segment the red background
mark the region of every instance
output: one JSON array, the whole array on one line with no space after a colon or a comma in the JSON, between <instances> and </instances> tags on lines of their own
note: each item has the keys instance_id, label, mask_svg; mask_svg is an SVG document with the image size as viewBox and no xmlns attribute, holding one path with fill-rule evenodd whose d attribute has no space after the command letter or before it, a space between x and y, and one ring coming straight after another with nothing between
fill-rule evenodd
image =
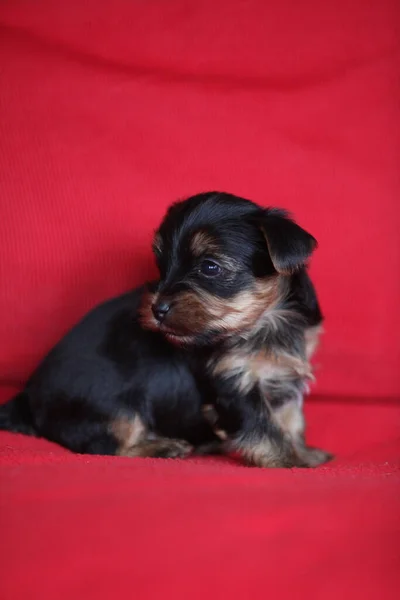
<instances>
[{"instance_id":1,"label":"red background","mask_svg":"<svg viewBox=\"0 0 400 600\"><path fill-rule=\"evenodd\" d=\"M108 0L13 0L0 8L0 389L3 400L20 386L43 355L80 316L97 302L138 284L154 273L149 241L168 204L178 197L212 189L230 191L265 204L288 207L321 243L311 266L326 317L326 332L318 358L318 403L310 403L310 437L340 454L336 464L312 473L253 472L222 461L167 462L76 457L45 442L2 433L0 438L3 481L3 582L7 599L45 597L41 585L49 586L49 597L111 597L112 590L141 598L234 595L261 598L280 589L283 597L336 598L338 594L364 598L394 598L398 535L399 449L400 343L399 73L400 9L397 0L262 1Z\"/></svg>"}]
</instances>

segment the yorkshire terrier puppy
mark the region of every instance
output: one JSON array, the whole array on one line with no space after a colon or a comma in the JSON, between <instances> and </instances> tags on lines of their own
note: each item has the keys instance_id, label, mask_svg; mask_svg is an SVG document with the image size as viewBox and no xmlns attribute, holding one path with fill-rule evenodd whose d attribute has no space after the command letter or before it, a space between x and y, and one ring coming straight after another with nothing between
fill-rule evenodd
<instances>
[{"instance_id":1,"label":"yorkshire terrier puppy","mask_svg":"<svg viewBox=\"0 0 400 600\"><path fill-rule=\"evenodd\" d=\"M317 345L322 317L314 288L307 272L307 262L317 244L313 236L297 225L283 210L261 207L248 200L224 193L211 192L194 196L171 206L155 236L153 247L160 275L157 281L104 303L90 312L54 347L29 380L24 390L0 409L0 428L44 437L79 453L127 456L182 457L192 453L239 452L249 464L261 467L311 467L324 463L332 457L326 452L306 446L304 434L303 397L313 376L310 359Z\"/></svg>"}]
</instances>

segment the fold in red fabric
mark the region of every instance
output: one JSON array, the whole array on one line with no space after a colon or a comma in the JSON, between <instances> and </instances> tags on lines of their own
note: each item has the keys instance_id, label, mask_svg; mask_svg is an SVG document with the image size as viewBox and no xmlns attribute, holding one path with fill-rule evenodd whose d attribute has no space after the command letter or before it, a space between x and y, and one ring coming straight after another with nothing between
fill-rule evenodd
<instances>
[{"instance_id":1,"label":"fold in red fabric","mask_svg":"<svg viewBox=\"0 0 400 600\"><path fill-rule=\"evenodd\" d=\"M151 234L174 199L214 188L242 195L263 204L287 207L320 242L311 267L326 318L325 333L317 359L317 398L308 407L310 441L338 454L334 463L316 470L266 471L246 468L231 460L209 458L174 461L77 456L43 440L0 432L0 595L3 600L81 598L103 600L120 595L141 598L280 598L390 600L399 594L400 345L399 276L400 271L399 90L400 9L397 0L266 1L106 0L15 0L0 6L0 399L9 398L63 333L97 302L137 285L156 273L150 249Z\"/></svg>"}]
</instances>

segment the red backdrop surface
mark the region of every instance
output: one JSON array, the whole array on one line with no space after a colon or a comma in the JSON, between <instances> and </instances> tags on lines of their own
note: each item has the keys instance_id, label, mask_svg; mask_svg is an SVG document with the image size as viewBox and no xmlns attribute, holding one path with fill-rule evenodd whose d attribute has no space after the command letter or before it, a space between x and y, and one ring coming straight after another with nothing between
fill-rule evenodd
<instances>
[{"instance_id":1,"label":"red backdrop surface","mask_svg":"<svg viewBox=\"0 0 400 600\"><path fill-rule=\"evenodd\" d=\"M337 463L312 473L254 472L221 460L170 462L76 457L43 441L1 433L2 562L0 582L6 600L25 598L113 597L114 592L138 597L211 598L225 594L263 599L269 592L284 598L395 598L399 562L398 539L400 347L400 243L399 3L394 0L266 1L104 0L15 0L0 7L0 390L4 401L24 381L43 355L80 316L97 302L136 285L155 273L149 241L168 204L179 197L210 189L229 191L268 205L286 206L321 243L311 266L326 318L326 332L318 358L318 403L311 403L309 414L311 439L339 453Z\"/></svg>"}]
</instances>

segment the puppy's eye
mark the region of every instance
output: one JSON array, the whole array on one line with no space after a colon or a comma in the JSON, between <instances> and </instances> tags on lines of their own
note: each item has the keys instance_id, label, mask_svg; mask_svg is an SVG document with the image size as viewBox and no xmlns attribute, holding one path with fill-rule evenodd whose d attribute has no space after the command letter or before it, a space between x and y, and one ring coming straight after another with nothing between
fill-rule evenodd
<instances>
[{"instance_id":1,"label":"puppy's eye","mask_svg":"<svg viewBox=\"0 0 400 600\"><path fill-rule=\"evenodd\" d=\"M221 272L221 267L213 261L206 259L207 260L203 260L199 267L199 270L201 274L209 277L213 277L217 275Z\"/></svg>"}]
</instances>

